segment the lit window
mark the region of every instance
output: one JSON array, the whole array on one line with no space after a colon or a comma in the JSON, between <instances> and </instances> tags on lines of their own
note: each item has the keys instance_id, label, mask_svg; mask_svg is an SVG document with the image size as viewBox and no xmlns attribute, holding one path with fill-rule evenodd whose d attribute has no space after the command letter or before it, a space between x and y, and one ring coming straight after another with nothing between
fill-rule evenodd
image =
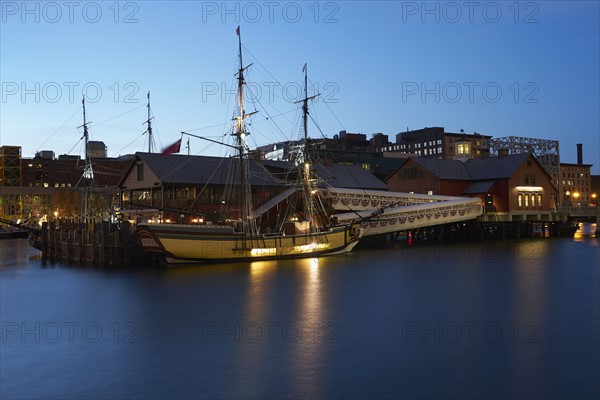
<instances>
[{"instance_id":1,"label":"lit window","mask_svg":"<svg viewBox=\"0 0 600 400\"><path fill-rule=\"evenodd\" d=\"M524 198L525 196L525 207L529 207L529 196L525 195Z\"/></svg>"},{"instance_id":2,"label":"lit window","mask_svg":"<svg viewBox=\"0 0 600 400\"><path fill-rule=\"evenodd\" d=\"M469 144L465 143L466 144L458 144L457 147L457 153L460 154L470 154L470 151Z\"/></svg>"},{"instance_id":3,"label":"lit window","mask_svg":"<svg viewBox=\"0 0 600 400\"><path fill-rule=\"evenodd\" d=\"M538 207L542 207L542 194L537 194L538 203Z\"/></svg>"}]
</instances>

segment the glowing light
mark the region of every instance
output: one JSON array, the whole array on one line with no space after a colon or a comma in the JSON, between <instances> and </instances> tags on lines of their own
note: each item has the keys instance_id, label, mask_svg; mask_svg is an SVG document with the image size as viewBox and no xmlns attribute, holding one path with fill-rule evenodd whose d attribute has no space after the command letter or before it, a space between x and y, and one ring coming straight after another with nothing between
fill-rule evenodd
<instances>
[{"instance_id":1,"label":"glowing light","mask_svg":"<svg viewBox=\"0 0 600 400\"><path fill-rule=\"evenodd\" d=\"M308 253L317 250L321 250L326 249L330 246L329 245L328 243L310 243L310 244L294 246L294 248L295 252L302 253Z\"/></svg>"},{"instance_id":2,"label":"glowing light","mask_svg":"<svg viewBox=\"0 0 600 400\"><path fill-rule=\"evenodd\" d=\"M170 219L165 219L167 220L164 222L169 223L171 222Z\"/></svg>"},{"instance_id":3,"label":"glowing light","mask_svg":"<svg viewBox=\"0 0 600 400\"><path fill-rule=\"evenodd\" d=\"M580 195L579 192L574 192L573 195L574 196L572 197L579 198Z\"/></svg>"},{"instance_id":4,"label":"glowing light","mask_svg":"<svg viewBox=\"0 0 600 400\"><path fill-rule=\"evenodd\" d=\"M196 218L195 217L192 221L194 222L192 223L198 223L198 219Z\"/></svg>"},{"instance_id":5,"label":"glowing light","mask_svg":"<svg viewBox=\"0 0 600 400\"><path fill-rule=\"evenodd\" d=\"M275 256L277 251L277 248L255 248L251 249L251 255L252 257L271 256Z\"/></svg>"},{"instance_id":6,"label":"glowing light","mask_svg":"<svg viewBox=\"0 0 600 400\"><path fill-rule=\"evenodd\" d=\"M524 192L538 192L543 191L543 188L539 186L518 186L517 185L516 190Z\"/></svg>"}]
</instances>

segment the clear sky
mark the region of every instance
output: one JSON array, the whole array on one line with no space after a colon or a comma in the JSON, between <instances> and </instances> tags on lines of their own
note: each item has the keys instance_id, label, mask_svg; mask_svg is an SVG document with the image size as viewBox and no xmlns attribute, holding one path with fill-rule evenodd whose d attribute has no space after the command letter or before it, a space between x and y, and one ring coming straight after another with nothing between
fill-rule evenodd
<instances>
[{"instance_id":1,"label":"clear sky","mask_svg":"<svg viewBox=\"0 0 600 400\"><path fill-rule=\"evenodd\" d=\"M26 158L41 150L53 150L57 154L81 154L81 95L85 90L91 139L105 141L110 157L148 149L143 123L146 119L146 93L151 90L156 146L164 147L178 139L182 130L217 139L230 130L237 51L236 26L241 25L245 63L253 63L246 75L254 91L247 96L249 111L260 110L252 120L250 147L298 137L297 91L302 81L302 66L307 62L312 93L322 93L311 109L321 131L311 126L311 137L332 136L339 131L388 134L392 142L399 131L441 125L451 132L475 132L496 136L518 136L559 139L563 162L576 162L576 143L584 143L584 162L593 163L593 173L600 172L600 10L598 1L505 1L490 2L354 1L292 2L270 1L244 2L159 1L37 2L1 1L0 50L1 111L0 120L0 145L21 145ZM218 146L192 138L191 154L223 154Z\"/></svg>"}]
</instances>

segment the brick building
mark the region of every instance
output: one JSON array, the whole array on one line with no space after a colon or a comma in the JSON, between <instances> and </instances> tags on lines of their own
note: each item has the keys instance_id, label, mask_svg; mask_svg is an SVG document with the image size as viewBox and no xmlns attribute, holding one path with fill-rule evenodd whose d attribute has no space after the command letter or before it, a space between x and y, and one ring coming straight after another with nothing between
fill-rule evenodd
<instances>
[{"instance_id":1,"label":"brick building","mask_svg":"<svg viewBox=\"0 0 600 400\"><path fill-rule=\"evenodd\" d=\"M511 219L516 215L547 213L555 211L557 196L557 189L552 183L550 176L534 156L527 154L518 154L481 159L473 158L463 162L456 160L444 160L421 157L408 159L393 173L384 180L391 191L456 196L480 197L485 204L486 213L495 214L504 219Z\"/></svg>"}]
</instances>

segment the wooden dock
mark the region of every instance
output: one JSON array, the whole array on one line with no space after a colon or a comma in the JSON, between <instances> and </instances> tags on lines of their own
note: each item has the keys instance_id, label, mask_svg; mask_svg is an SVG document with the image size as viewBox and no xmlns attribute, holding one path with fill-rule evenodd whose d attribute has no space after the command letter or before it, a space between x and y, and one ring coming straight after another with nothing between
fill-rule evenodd
<instances>
[{"instance_id":1,"label":"wooden dock","mask_svg":"<svg viewBox=\"0 0 600 400\"><path fill-rule=\"evenodd\" d=\"M60 218L54 221L42 223L40 242L43 260L60 260L85 263L92 263L100 265L123 265L152 262L150 258L143 253L134 229L134 225L127 221L116 223L76 217L72 218Z\"/></svg>"}]
</instances>

